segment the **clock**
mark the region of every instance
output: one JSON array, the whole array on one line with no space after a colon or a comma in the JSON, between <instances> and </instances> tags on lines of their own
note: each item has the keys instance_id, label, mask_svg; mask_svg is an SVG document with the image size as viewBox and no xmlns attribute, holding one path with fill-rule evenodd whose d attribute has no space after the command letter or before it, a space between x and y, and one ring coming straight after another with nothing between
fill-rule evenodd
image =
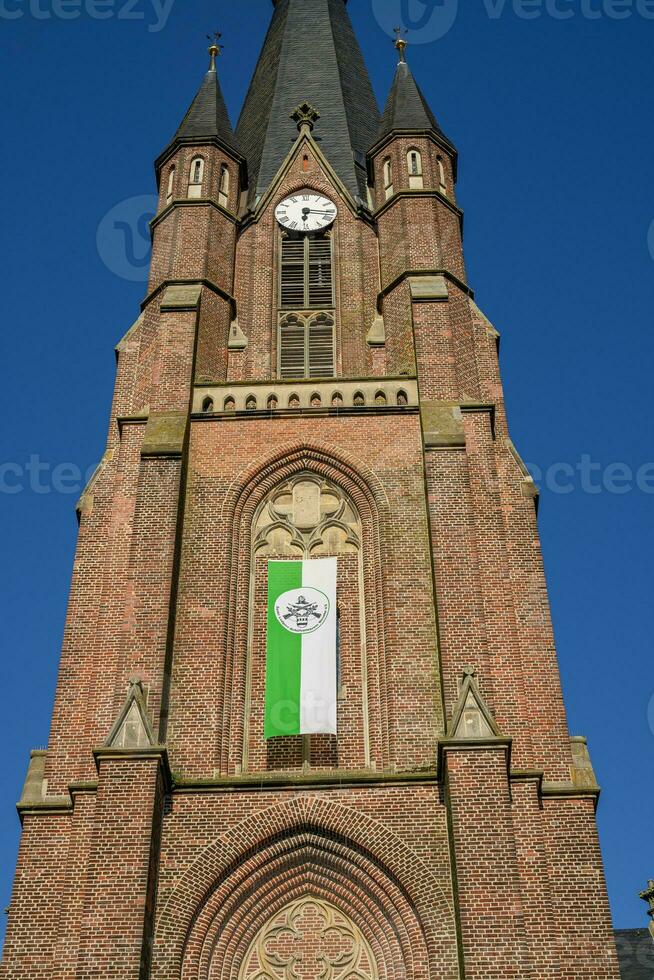
<instances>
[{"instance_id":1,"label":"clock","mask_svg":"<svg viewBox=\"0 0 654 980\"><path fill-rule=\"evenodd\" d=\"M282 227L290 231L301 232L313 232L325 229L333 223L337 215L337 207L331 200L324 196L305 189L284 200L277 206L275 213L276 219Z\"/></svg>"}]
</instances>

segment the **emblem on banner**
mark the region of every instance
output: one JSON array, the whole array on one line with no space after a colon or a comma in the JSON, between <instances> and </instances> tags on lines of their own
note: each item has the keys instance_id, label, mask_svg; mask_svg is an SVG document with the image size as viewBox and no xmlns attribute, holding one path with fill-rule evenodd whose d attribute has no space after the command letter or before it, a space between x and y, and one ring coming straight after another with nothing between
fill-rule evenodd
<instances>
[{"instance_id":1,"label":"emblem on banner","mask_svg":"<svg viewBox=\"0 0 654 980\"><path fill-rule=\"evenodd\" d=\"M302 634L314 632L322 626L328 616L330 605L327 596L319 590L308 587L288 591L279 596L275 604L275 614L280 624L291 633Z\"/></svg>"}]
</instances>

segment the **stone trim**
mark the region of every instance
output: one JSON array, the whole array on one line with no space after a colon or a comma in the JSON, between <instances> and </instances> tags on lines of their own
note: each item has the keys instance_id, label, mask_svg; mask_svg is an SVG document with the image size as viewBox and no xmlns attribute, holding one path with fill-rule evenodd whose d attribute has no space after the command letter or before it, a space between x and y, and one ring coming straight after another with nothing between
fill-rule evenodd
<instances>
[{"instance_id":1,"label":"stone trim","mask_svg":"<svg viewBox=\"0 0 654 980\"><path fill-rule=\"evenodd\" d=\"M236 413L276 415L285 411L295 414L299 412L332 410L338 413L350 410L372 409L381 412L397 409L417 408L419 399L417 382L413 378L400 378L305 380L296 381L274 380L269 382L195 386L192 409L194 415L223 416L232 416ZM208 398L213 402L213 411L207 411L203 406ZM406 394L406 404L397 404L400 393ZM225 408L225 403L232 399L234 407ZM359 396L363 396L364 404L356 404ZM296 399L298 404L291 404Z\"/></svg>"},{"instance_id":2,"label":"stone trim","mask_svg":"<svg viewBox=\"0 0 654 980\"><path fill-rule=\"evenodd\" d=\"M375 221L400 199L413 198L435 198L441 201L459 220L461 231L463 233L463 228L464 216L462 210L455 204L441 191L437 189L432 190L421 188L423 189L404 189L396 191L373 212L372 216Z\"/></svg>"},{"instance_id":3,"label":"stone trim","mask_svg":"<svg viewBox=\"0 0 654 980\"><path fill-rule=\"evenodd\" d=\"M199 305L202 289L201 285L197 284L190 284L188 285L169 285L164 291L160 308L161 312L182 311L195 311Z\"/></svg>"},{"instance_id":4,"label":"stone trim","mask_svg":"<svg viewBox=\"0 0 654 980\"><path fill-rule=\"evenodd\" d=\"M173 782L173 777L168 755L168 751L166 745L155 745L148 749L122 749L106 746L97 747L93 751L93 757L99 774L102 761L136 761L158 759L160 763L164 780L164 790L167 794L172 790Z\"/></svg>"},{"instance_id":5,"label":"stone trim","mask_svg":"<svg viewBox=\"0 0 654 980\"><path fill-rule=\"evenodd\" d=\"M456 403L427 401L420 404L424 444L426 448L465 448L466 441L461 407Z\"/></svg>"},{"instance_id":6,"label":"stone trim","mask_svg":"<svg viewBox=\"0 0 654 980\"><path fill-rule=\"evenodd\" d=\"M151 233L171 212L178 208L188 207L207 206L211 207L236 225L239 219L234 213L228 210L217 201L211 198L176 198L152 219L149 225Z\"/></svg>"},{"instance_id":7,"label":"stone trim","mask_svg":"<svg viewBox=\"0 0 654 980\"><path fill-rule=\"evenodd\" d=\"M445 136L437 133L432 129L420 131L395 129L380 139L368 150L367 155L369 163L369 177L374 178L374 169L371 164L373 159L390 143L399 138L420 139L429 139L437 146L452 156L454 182L456 183L458 176L458 150ZM369 183L374 186L372 178Z\"/></svg>"},{"instance_id":8,"label":"stone trim","mask_svg":"<svg viewBox=\"0 0 654 980\"><path fill-rule=\"evenodd\" d=\"M236 148L230 145L216 135L205 137L176 137L160 155L155 162L155 169L158 181L161 170L168 160L182 147L196 147L213 146L222 151L240 166L242 178L247 174L247 165L246 160Z\"/></svg>"},{"instance_id":9,"label":"stone trim","mask_svg":"<svg viewBox=\"0 0 654 980\"><path fill-rule=\"evenodd\" d=\"M377 301L377 310L380 315L383 315L383 306L385 297L392 292L407 279L422 277L443 277L447 280L452 283L461 291L472 299L474 299L474 291L465 283L452 273L447 270L439 269L410 269L403 272L385 286L382 289L378 294Z\"/></svg>"},{"instance_id":10,"label":"stone trim","mask_svg":"<svg viewBox=\"0 0 654 980\"><path fill-rule=\"evenodd\" d=\"M174 779L173 791L176 794L209 794L219 792L268 792L272 790L294 792L300 787L304 789L316 789L347 786L348 787L364 786L374 788L382 788L414 784L433 785L438 782L438 772L434 769L414 772L398 772L390 770L385 772L371 771L334 770L322 773L318 772L304 773L293 772L268 775L264 773L250 776L223 777L214 779Z\"/></svg>"},{"instance_id":11,"label":"stone trim","mask_svg":"<svg viewBox=\"0 0 654 980\"><path fill-rule=\"evenodd\" d=\"M412 300L414 303L423 302L447 302L449 299L449 295L446 278L442 275L434 276L409 276L409 282Z\"/></svg>"},{"instance_id":12,"label":"stone trim","mask_svg":"<svg viewBox=\"0 0 654 980\"><path fill-rule=\"evenodd\" d=\"M188 414L179 412L151 413L147 423L141 450L141 458L160 457L180 458L183 454L188 428Z\"/></svg>"},{"instance_id":13,"label":"stone trim","mask_svg":"<svg viewBox=\"0 0 654 980\"><path fill-rule=\"evenodd\" d=\"M513 742L513 738L499 737L475 739L459 739L445 738L439 739L437 744L438 758L438 771L440 781L445 777L445 753L451 751L488 751L500 749L506 753L507 771L507 778L510 778L510 767Z\"/></svg>"},{"instance_id":14,"label":"stone trim","mask_svg":"<svg viewBox=\"0 0 654 980\"><path fill-rule=\"evenodd\" d=\"M230 303L232 320L237 318L237 306L235 298L220 286L208 279L166 279L161 282L153 291L149 293L141 303L140 307L142 312L146 309L153 300L163 291L172 286L184 286L195 285L206 288Z\"/></svg>"}]
</instances>

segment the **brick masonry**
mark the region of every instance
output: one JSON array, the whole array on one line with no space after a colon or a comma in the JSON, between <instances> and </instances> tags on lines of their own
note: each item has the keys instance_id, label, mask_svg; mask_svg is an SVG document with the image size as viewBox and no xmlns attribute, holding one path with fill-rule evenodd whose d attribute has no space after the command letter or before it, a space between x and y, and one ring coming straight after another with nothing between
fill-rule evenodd
<instances>
[{"instance_id":1,"label":"brick masonry","mask_svg":"<svg viewBox=\"0 0 654 980\"><path fill-rule=\"evenodd\" d=\"M572 758L549 615L532 486L508 437L497 354L497 334L476 306L466 281L451 154L431 139L393 138L375 153L374 212L361 211L336 178L312 137L302 136L273 186L252 214L238 216L241 192L238 163L216 146L178 147L162 168L150 283L139 320L121 343L107 451L80 505L80 532L42 795L22 801L23 834L0 977L8 979L205 980L243 975L252 945L270 920L307 894L338 909L364 938L380 978L616 980L618 973L594 816L597 788L580 779ZM356 511L362 536L359 554L339 555L344 697L339 702L339 737L265 743L262 733L265 561L252 553L252 527L261 506L280 482L307 472L340 489ZM277 202L304 185L330 196L340 208L334 231L337 292L337 376L347 378L417 376L421 406L191 414L194 384L265 383L277 377ZM141 681L158 747L111 752L106 742L134 676ZM464 671L470 671L500 735L467 741L450 730ZM186 201L190 160L200 153L206 161L202 198ZM424 188L410 189L405 155L411 147L422 151ZM376 316L384 318L385 345L372 349L365 340ZM218 203L218 174L225 163L232 174L227 208ZM394 195L386 201L380 173L387 155L393 159ZM243 350L227 349L235 317L248 342ZM175 164L174 201L166 203L169 165ZM444 282L431 296L425 280Z\"/></svg>"}]
</instances>

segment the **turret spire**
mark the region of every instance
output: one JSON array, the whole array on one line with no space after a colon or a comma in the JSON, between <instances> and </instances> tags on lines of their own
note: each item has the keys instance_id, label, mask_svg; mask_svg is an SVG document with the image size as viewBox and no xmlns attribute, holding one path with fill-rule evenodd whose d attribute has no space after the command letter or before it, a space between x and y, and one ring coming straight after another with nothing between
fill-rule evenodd
<instances>
[{"instance_id":1,"label":"turret spire","mask_svg":"<svg viewBox=\"0 0 654 980\"><path fill-rule=\"evenodd\" d=\"M397 27L398 35L395 45L399 53L399 61L386 105L380 128L376 136L375 144L393 133L415 133L432 132L447 140L421 90L416 82L405 57L405 52L408 42L401 36L401 30Z\"/></svg>"},{"instance_id":2,"label":"turret spire","mask_svg":"<svg viewBox=\"0 0 654 980\"><path fill-rule=\"evenodd\" d=\"M171 145L178 143L196 143L208 140L216 141L231 153L240 155L221 89L217 69L217 59L223 49L220 43L221 34L217 32L206 37L212 42L209 48L210 64L204 79L191 105L177 131Z\"/></svg>"}]
</instances>

